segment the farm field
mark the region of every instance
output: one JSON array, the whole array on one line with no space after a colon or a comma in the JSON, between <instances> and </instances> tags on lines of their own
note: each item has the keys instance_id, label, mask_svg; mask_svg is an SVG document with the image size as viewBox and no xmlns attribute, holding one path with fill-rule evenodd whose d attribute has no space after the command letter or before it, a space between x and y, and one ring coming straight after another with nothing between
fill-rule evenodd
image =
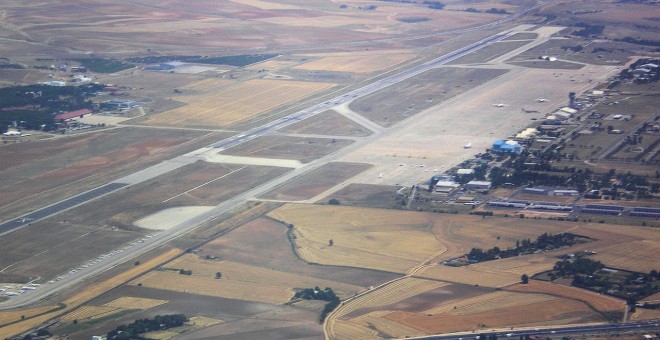
<instances>
[{"instance_id":1,"label":"farm field","mask_svg":"<svg viewBox=\"0 0 660 340\"><path fill-rule=\"evenodd\" d=\"M3 178L0 182L0 213L3 221L39 207L56 202L66 197L88 190L141 168L169 158L178 153L186 152L225 135L221 133L208 133L197 131L177 131L162 129L121 128L68 137L14 144L0 147L0 157L3 161L0 165L0 174Z\"/></svg>"},{"instance_id":2,"label":"farm field","mask_svg":"<svg viewBox=\"0 0 660 340\"><path fill-rule=\"evenodd\" d=\"M376 123L386 127L393 125L428 108L439 104L448 99L497 77L507 72L506 70L496 69L454 68L446 67L428 71L412 78L393 85L364 97L357 99L350 104L350 108Z\"/></svg>"},{"instance_id":3,"label":"farm field","mask_svg":"<svg viewBox=\"0 0 660 340\"><path fill-rule=\"evenodd\" d=\"M328 110L317 115L311 118L287 126L277 131L285 133L308 134L329 135L338 136L361 137L367 136L371 134L369 130L356 123L333 110Z\"/></svg>"},{"instance_id":4,"label":"farm field","mask_svg":"<svg viewBox=\"0 0 660 340\"><path fill-rule=\"evenodd\" d=\"M203 89L202 93L188 95L184 94L176 97L176 100L188 104L184 106L148 117L143 123L150 125L206 127L224 127L251 119L259 115L298 101L317 93L332 88L335 84L277 80L257 79L215 88L224 80L202 80L200 84L192 84L187 87L199 91Z\"/></svg>"},{"instance_id":5,"label":"farm field","mask_svg":"<svg viewBox=\"0 0 660 340\"><path fill-rule=\"evenodd\" d=\"M353 143L353 141L345 139L337 140L326 138L279 136L266 135L249 141L228 149L222 151L220 154L248 157L270 158L281 159L291 159L306 163L334 152Z\"/></svg>"},{"instance_id":6,"label":"farm field","mask_svg":"<svg viewBox=\"0 0 660 340\"><path fill-rule=\"evenodd\" d=\"M547 301L528 301L521 296L516 297L521 304L505 307L496 307L483 311L476 311L472 312L464 311L457 313L451 312L428 316L423 314L398 311L387 315L387 319L422 331L429 334L454 332L478 329L478 325L484 325L488 328L510 326L517 327L542 325L557 325L577 323L602 322L607 320L592 311L583 303L565 299L555 299Z\"/></svg>"},{"instance_id":7,"label":"farm field","mask_svg":"<svg viewBox=\"0 0 660 340\"><path fill-rule=\"evenodd\" d=\"M370 73L384 70L411 59L415 57L415 54L405 51L364 51L348 53L344 52L317 54L308 54L304 56L318 58L293 67L293 69L308 70L314 70L340 72L359 73Z\"/></svg>"},{"instance_id":8,"label":"farm field","mask_svg":"<svg viewBox=\"0 0 660 340\"><path fill-rule=\"evenodd\" d=\"M367 287L401 276L393 273L358 268L327 266L322 266L308 263L298 257L294 252L288 235L290 230L286 225L269 218L258 218L204 245L199 255L203 257L210 256L217 256L223 261L242 264L253 267L262 267L282 273L289 273L322 280L333 281L354 286Z\"/></svg>"},{"instance_id":9,"label":"farm field","mask_svg":"<svg viewBox=\"0 0 660 340\"><path fill-rule=\"evenodd\" d=\"M369 164L333 162L331 162L292 180L281 186L261 196L261 198L281 200L290 200L297 201L310 199L320 194L336 185L348 180L357 174L369 168Z\"/></svg>"},{"instance_id":10,"label":"farm field","mask_svg":"<svg viewBox=\"0 0 660 340\"><path fill-rule=\"evenodd\" d=\"M167 208L195 205L205 206L216 205L226 199L286 172L288 168L227 165L201 162L197 162L153 179L106 196L82 206L64 212L58 215L30 225L3 236L7 242L3 243L0 248L4 255L0 260L2 267L7 267L6 272L45 278L50 278L70 269L87 260L141 237L147 232L134 226L132 222ZM54 259L67 259L61 261Z\"/></svg>"},{"instance_id":11,"label":"farm field","mask_svg":"<svg viewBox=\"0 0 660 340\"><path fill-rule=\"evenodd\" d=\"M292 298L296 288L323 287L331 287L340 297L345 298L353 295L366 288L358 286L327 280L323 280L291 273L285 273L261 267L219 260L208 260L195 255L189 254L173 261L164 266L162 270L155 271L135 280L132 284L140 283L144 287L185 292L194 294L207 295L243 300L280 304L286 303ZM179 269L192 270L192 275L179 275ZM221 279L216 279L216 272L222 273Z\"/></svg>"}]
</instances>

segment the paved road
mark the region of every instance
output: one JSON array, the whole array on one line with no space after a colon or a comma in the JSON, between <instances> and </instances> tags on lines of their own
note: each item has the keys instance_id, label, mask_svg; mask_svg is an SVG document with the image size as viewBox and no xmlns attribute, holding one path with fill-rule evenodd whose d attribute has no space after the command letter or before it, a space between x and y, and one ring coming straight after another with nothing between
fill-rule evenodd
<instances>
[{"instance_id":1,"label":"paved road","mask_svg":"<svg viewBox=\"0 0 660 340\"><path fill-rule=\"evenodd\" d=\"M363 87L281 118L232 137L228 138L198 150L142 170L113 182L1 224L7 228L6 233L44 218L56 215L64 211L99 198L122 188L138 184L211 155L216 154L220 151L268 134L289 125L367 95L445 64L490 44L506 38L515 33L510 29L444 55L391 76L378 80ZM190 219L168 230L160 232L149 237L93 260L51 282L27 291L0 304L0 309L14 308L28 305L110 269L119 264L126 262L192 230L203 223L231 212L246 201L270 190L294 178L319 167L326 163L328 159L322 158L290 172L278 178L223 202L211 210ZM374 134L360 143L355 143L341 151L348 151L375 138L378 134Z\"/></svg>"},{"instance_id":2,"label":"paved road","mask_svg":"<svg viewBox=\"0 0 660 340\"><path fill-rule=\"evenodd\" d=\"M467 333L458 333L450 335L441 335L417 337L410 339L447 340L470 339L480 339L480 335L488 335L495 334L499 338L518 338L521 336L556 336L573 334L596 333L613 333L631 331L657 331L660 327L659 321L646 321L642 322L636 322L616 324L589 324L577 326L529 329L525 330L517 330L493 332Z\"/></svg>"}]
</instances>

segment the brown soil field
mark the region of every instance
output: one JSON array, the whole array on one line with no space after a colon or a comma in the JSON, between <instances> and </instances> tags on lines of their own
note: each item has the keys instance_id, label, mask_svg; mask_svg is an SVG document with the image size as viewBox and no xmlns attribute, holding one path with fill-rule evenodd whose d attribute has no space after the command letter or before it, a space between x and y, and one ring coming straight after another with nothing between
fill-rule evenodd
<instances>
[{"instance_id":1,"label":"brown soil field","mask_svg":"<svg viewBox=\"0 0 660 340\"><path fill-rule=\"evenodd\" d=\"M314 70L340 72L359 73L370 73L387 69L411 59L415 57L415 55L406 51L369 51L365 52L357 52L348 54L344 53L334 53L311 55L306 55L320 58L293 67L294 69L307 70Z\"/></svg>"},{"instance_id":2,"label":"brown soil field","mask_svg":"<svg viewBox=\"0 0 660 340\"><path fill-rule=\"evenodd\" d=\"M369 293L351 301L352 302L342 309L338 317L347 318L352 318L381 309L400 309L395 307L397 303L427 292L441 288L448 284L436 281L407 277L379 289L375 292ZM417 308L414 306L406 306L409 308Z\"/></svg>"},{"instance_id":3,"label":"brown soil field","mask_svg":"<svg viewBox=\"0 0 660 340\"><path fill-rule=\"evenodd\" d=\"M277 304L282 304L289 301L297 288L322 287L331 287L340 297L344 298L354 295L365 288L333 281L323 280L296 274L281 272L256 266L224 261L206 260L195 255L187 255L167 264L164 271L155 271L134 281L133 284L141 283L143 286L167 290L184 291L190 293ZM191 276L178 274L179 269L193 270ZM217 272L222 272L222 279L214 279Z\"/></svg>"},{"instance_id":4,"label":"brown soil field","mask_svg":"<svg viewBox=\"0 0 660 340\"><path fill-rule=\"evenodd\" d=\"M289 133L311 134L330 135L340 136L359 137L367 136L371 134L371 131L332 110L328 110L313 117L290 125L279 130L280 132Z\"/></svg>"},{"instance_id":5,"label":"brown soil field","mask_svg":"<svg viewBox=\"0 0 660 340\"><path fill-rule=\"evenodd\" d=\"M352 183L336 192L323 199L320 200L321 203L326 202L330 199L334 198L340 201L342 205L389 209L394 208L400 208L401 206L400 196L396 193L399 187L379 185Z\"/></svg>"},{"instance_id":6,"label":"brown soil field","mask_svg":"<svg viewBox=\"0 0 660 340\"><path fill-rule=\"evenodd\" d=\"M291 306L280 306L263 303L244 301L155 289L130 285L125 285L113 290L94 300L90 304L103 305L115 299L124 297L145 298L159 300L166 299L170 301L147 310L137 311L102 322L80 323L77 331L67 334L74 339L88 339L93 335L104 334L122 324L127 324L141 318L152 318L156 315L182 313L195 320L202 319L206 321L195 327L189 329L179 337L190 339L195 339L211 337L215 339L220 338L222 334L229 334L245 332L255 329L262 329L281 328L277 332L285 330L295 332L295 328L301 328L310 327L316 330L317 337L321 328L317 325L318 313L305 311ZM49 329L55 334L62 335L59 327ZM214 319L212 323L208 318Z\"/></svg>"},{"instance_id":7,"label":"brown soil field","mask_svg":"<svg viewBox=\"0 0 660 340\"><path fill-rule=\"evenodd\" d=\"M290 159L297 160L306 163L334 152L352 143L350 140L336 140L321 138L312 138L281 136L262 136L228 149L221 152L221 154L233 155L237 156Z\"/></svg>"},{"instance_id":8,"label":"brown soil field","mask_svg":"<svg viewBox=\"0 0 660 340\"><path fill-rule=\"evenodd\" d=\"M208 134L198 131L180 131L132 128L122 128L62 138L9 145L0 148L0 158L4 160L0 166L0 175L4 179L0 184L0 214L4 220L14 217L38 207L53 203L71 195L88 190L136 170L169 158L176 154L193 150L201 144L222 138L224 134Z\"/></svg>"},{"instance_id":9,"label":"brown soil field","mask_svg":"<svg viewBox=\"0 0 660 340\"><path fill-rule=\"evenodd\" d=\"M363 171L369 168L370 164L335 162L331 162L292 180L277 188L261 196L261 198L283 200L301 200L310 199L320 194L336 185L348 180Z\"/></svg>"},{"instance_id":10,"label":"brown soil field","mask_svg":"<svg viewBox=\"0 0 660 340\"><path fill-rule=\"evenodd\" d=\"M528 284L516 284L503 289L509 291L528 293L536 293L545 294L578 301L588 304L591 309L608 316L615 320L622 317L625 309L625 302L621 300L605 295L600 294L579 288L566 286L542 281L530 280Z\"/></svg>"},{"instance_id":11,"label":"brown soil field","mask_svg":"<svg viewBox=\"0 0 660 340\"><path fill-rule=\"evenodd\" d=\"M507 72L506 70L492 69L446 68L438 68L401 82L356 100L350 104L350 108L382 126L390 126L396 123L459 94L495 78Z\"/></svg>"},{"instance_id":12,"label":"brown soil field","mask_svg":"<svg viewBox=\"0 0 660 340\"><path fill-rule=\"evenodd\" d=\"M531 42L528 41L502 41L488 45L476 51L466 55L448 63L450 65L485 63L491 60L503 55L527 44Z\"/></svg>"},{"instance_id":13,"label":"brown soil field","mask_svg":"<svg viewBox=\"0 0 660 340\"><path fill-rule=\"evenodd\" d=\"M602 317L592 311L583 303L576 301L564 299L556 299L547 301L539 301L468 314L446 313L430 316L414 313L397 311L387 315L386 319L417 329L429 334L446 333L459 331L476 330L480 324L488 328L510 326L514 327L542 325L555 325L605 321Z\"/></svg>"},{"instance_id":14,"label":"brown soil field","mask_svg":"<svg viewBox=\"0 0 660 340\"><path fill-rule=\"evenodd\" d=\"M103 197L97 200L17 230L4 236L7 241L0 246L4 256L0 260L2 267L14 265L4 271L8 273L18 273L49 278L58 275L87 260L143 236L145 231L136 227L131 224L137 220L167 208L191 205L216 205L226 199L286 172L287 168L228 165L200 162L182 167L167 174Z\"/></svg>"},{"instance_id":15,"label":"brown soil field","mask_svg":"<svg viewBox=\"0 0 660 340\"><path fill-rule=\"evenodd\" d=\"M192 84L188 86L203 93L179 96L175 99L188 105L151 116L146 119L145 123L151 125L213 127L224 127L236 123L248 120L259 115L298 101L322 91L332 88L335 84L305 82L282 80L249 80L244 82L218 87L218 83L224 80L203 80L201 85Z\"/></svg>"},{"instance_id":16,"label":"brown soil field","mask_svg":"<svg viewBox=\"0 0 660 340\"><path fill-rule=\"evenodd\" d=\"M289 273L363 287L367 287L391 280L399 276L391 273L355 268L311 265L299 259L293 251L291 243L287 235L288 229L284 224L265 218L260 218L249 222L237 229L204 245L199 256L218 256L221 260L244 264L252 266L265 268L284 273Z\"/></svg>"}]
</instances>

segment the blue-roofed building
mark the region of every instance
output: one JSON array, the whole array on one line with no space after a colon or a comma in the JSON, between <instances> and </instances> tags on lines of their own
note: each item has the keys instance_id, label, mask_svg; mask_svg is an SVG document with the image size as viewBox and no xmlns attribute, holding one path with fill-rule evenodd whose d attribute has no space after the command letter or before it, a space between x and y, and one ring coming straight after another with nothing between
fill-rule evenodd
<instances>
[{"instance_id":1,"label":"blue-roofed building","mask_svg":"<svg viewBox=\"0 0 660 340\"><path fill-rule=\"evenodd\" d=\"M517 141L509 140L496 140L492 145L492 151L496 153L513 153L518 154L522 152L522 147Z\"/></svg>"}]
</instances>

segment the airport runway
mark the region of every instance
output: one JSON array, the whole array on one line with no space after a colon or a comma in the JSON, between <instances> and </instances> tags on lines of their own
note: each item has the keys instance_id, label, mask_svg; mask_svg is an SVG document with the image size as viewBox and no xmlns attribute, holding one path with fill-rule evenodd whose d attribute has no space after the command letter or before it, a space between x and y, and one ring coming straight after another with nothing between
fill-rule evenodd
<instances>
[{"instance_id":1,"label":"airport runway","mask_svg":"<svg viewBox=\"0 0 660 340\"><path fill-rule=\"evenodd\" d=\"M1 232L6 233L94 200L113 192L148 180L206 157L248 141L274 132L286 126L311 117L334 107L342 105L445 64L488 45L515 34L515 30L507 30L401 72L374 82L327 101L310 107L237 135L189 153L155 165L92 190L0 224ZM99 274L149 251L192 230L203 223L232 212L235 208L252 198L268 191L296 177L313 170L327 163L327 157L312 162L263 185L243 193L223 202L209 211L194 217L170 229L156 233L93 260L45 284L29 290L0 303L0 309L16 308L33 303ZM378 136L376 133L368 138L343 149L342 152L354 149Z\"/></svg>"},{"instance_id":2,"label":"airport runway","mask_svg":"<svg viewBox=\"0 0 660 340\"><path fill-rule=\"evenodd\" d=\"M635 331L650 331L654 332L660 329L660 324L656 321L642 321L640 322L635 322L616 324L591 324L575 326L546 328L537 328L524 330L491 332L462 333L446 335L415 337L410 339L442 340L477 339L484 340L490 335L495 335L499 338L518 338L528 336L555 336L575 334L596 333L609 333Z\"/></svg>"}]
</instances>

